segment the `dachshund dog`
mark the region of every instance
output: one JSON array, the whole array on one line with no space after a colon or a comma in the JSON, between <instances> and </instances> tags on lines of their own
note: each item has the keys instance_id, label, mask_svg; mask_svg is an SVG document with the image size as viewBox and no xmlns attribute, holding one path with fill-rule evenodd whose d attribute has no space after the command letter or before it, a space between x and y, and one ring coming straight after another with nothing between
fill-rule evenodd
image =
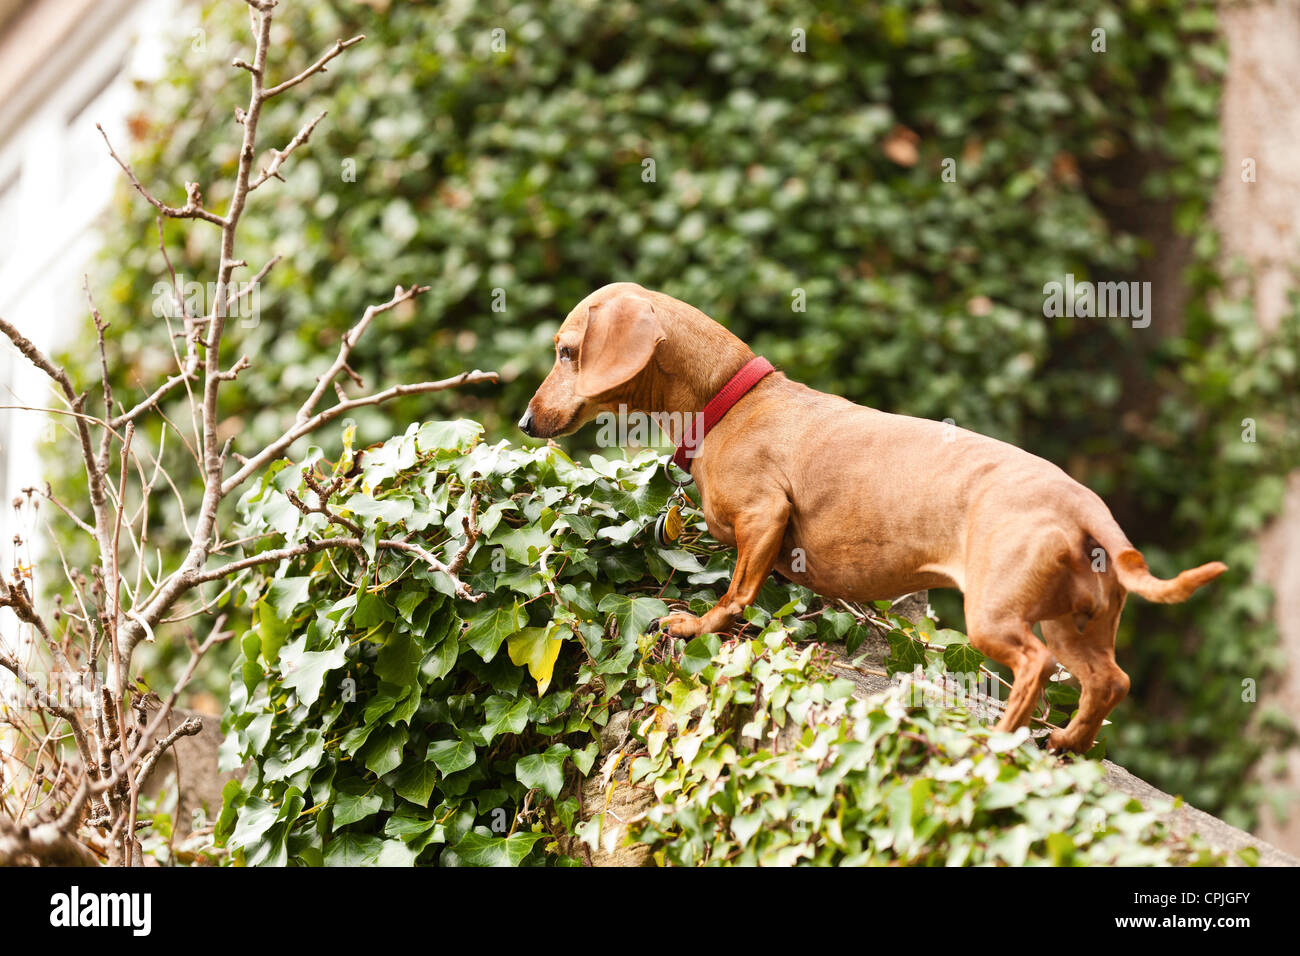
<instances>
[{"instance_id":1,"label":"dachshund dog","mask_svg":"<svg viewBox=\"0 0 1300 956\"><path fill-rule=\"evenodd\" d=\"M710 533L739 552L730 588L701 618L680 610L660 622L671 635L686 637L725 630L754 598L772 569L826 597L867 602L940 586L962 590L969 641L982 653L1010 668L1015 678L998 729L1012 730L1025 725L1057 659L1081 681L1081 698L1075 718L1048 739L1052 750L1089 750L1105 717L1126 696L1131 682L1114 658L1115 632L1128 592L1162 603L1180 602L1227 569L1213 561L1164 581L1153 576L1100 497L1045 460L1006 443L946 424L878 411L805 386L769 369L728 406L695 448L690 465ZM572 433L602 412L631 411L689 421L757 359L747 345L701 311L672 297L629 283L613 283L589 295L570 312L555 336L556 362L518 424L527 435L546 438ZM1032 630L1041 621L1043 641Z\"/></svg>"}]
</instances>

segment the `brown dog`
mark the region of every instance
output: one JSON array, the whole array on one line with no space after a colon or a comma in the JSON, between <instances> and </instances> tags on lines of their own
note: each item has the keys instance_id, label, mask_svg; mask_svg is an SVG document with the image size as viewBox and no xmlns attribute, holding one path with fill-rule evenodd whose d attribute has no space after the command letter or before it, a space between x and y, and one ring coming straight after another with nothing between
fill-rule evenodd
<instances>
[{"instance_id":1,"label":"brown dog","mask_svg":"<svg viewBox=\"0 0 1300 956\"><path fill-rule=\"evenodd\" d=\"M860 601L886 599L927 588L954 587L963 591L967 629L974 648L1011 668L1015 679L999 729L1010 730L1026 724L1057 658L1082 682L1078 715L1048 741L1053 749L1088 750L1104 718L1128 692L1129 679L1114 661L1114 637L1127 591L1163 603L1181 602L1227 567L1214 561L1165 580L1153 577L1100 498L1054 465L1011 445L942 423L885 413L807 388L777 372L766 376L737 402L698 447L692 465L710 533L739 551L730 588L702 618L680 611L662 620L669 633L682 637L724 630L752 602L772 569L826 597ZM592 293L572 310L556 335L556 362L519 424L525 433L540 438L571 433L604 410L695 415L755 354L739 339L691 305L631 283L614 283ZM1041 621L1045 647L1031 629Z\"/></svg>"}]
</instances>

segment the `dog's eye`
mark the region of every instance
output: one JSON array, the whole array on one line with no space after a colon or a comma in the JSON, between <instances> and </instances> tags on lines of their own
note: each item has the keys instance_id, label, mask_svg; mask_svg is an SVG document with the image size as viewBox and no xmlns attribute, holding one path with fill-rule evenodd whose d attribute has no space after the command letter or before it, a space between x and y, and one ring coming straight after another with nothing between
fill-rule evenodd
<instances>
[{"instance_id":1,"label":"dog's eye","mask_svg":"<svg viewBox=\"0 0 1300 956\"><path fill-rule=\"evenodd\" d=\"M571 348L561 346L558 350L558 356L561 361L571 361L573 356Z\"/></svg>"}]
</instances>

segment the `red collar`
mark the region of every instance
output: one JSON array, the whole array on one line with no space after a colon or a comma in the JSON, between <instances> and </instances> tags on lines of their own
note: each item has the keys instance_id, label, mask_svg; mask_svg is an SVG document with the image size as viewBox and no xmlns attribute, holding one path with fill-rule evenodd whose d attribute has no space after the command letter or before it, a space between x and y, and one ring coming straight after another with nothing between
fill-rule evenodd
<instances>
[{"instance_id":1,"label":"red collar","mask_svg":"<svg viewBox=\"0 0 1300 956\"><path fill-rule=\"evenodd\" d=\"M745 364L706 405L702 413L690 416L684 427L681 443L677 446L672 462L687 473L691 472L691 460L705 437L733 406L761 380L775 369L764 357L755 357Z\"/></svg>"}]
</instances>

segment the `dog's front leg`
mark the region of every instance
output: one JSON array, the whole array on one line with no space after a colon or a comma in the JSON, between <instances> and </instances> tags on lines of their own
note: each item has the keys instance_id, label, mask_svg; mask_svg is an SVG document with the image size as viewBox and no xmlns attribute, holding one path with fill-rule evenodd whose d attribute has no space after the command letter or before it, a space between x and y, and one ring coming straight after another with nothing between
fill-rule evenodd
<instances>
[{"instance_id":1,"label":"dog's front leg","mask_svg":"<svg viewBox=\"0 0 1300 956\"><path fill-rule=\"evenodd\" d=\"M716 605L701 617L685 612L675 612L661 619L660 626L672 636L688 637L725 630L755 599L763 583L773 568L783 539L790 508L788 499L782 497L752 505L732 521L738 554L735 571L729 588Z\"/></svg>"}]
</instances>

